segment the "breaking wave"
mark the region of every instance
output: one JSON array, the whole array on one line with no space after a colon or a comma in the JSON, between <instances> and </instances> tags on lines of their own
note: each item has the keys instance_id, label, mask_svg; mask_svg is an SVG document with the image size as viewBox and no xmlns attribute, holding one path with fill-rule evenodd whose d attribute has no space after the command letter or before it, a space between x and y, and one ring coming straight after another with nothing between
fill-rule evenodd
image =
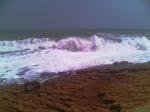
<instances>
[{"instance_id":1,"label":"breaking wave","mask_svg":"<svg viewBox=\"0 0 150 112\"><path fill-rule=\"evenodd\" d=\"M106 34L98 33L89 38L71 37L65 38L58 41L54 41L48 38L31 38L22 40L6 41L0 41L0 78L4 78L8 80L11 79L16 79L20 78L29 79L33 79L40 76L44 72L52 73L56 73L66 71L80 69L95 66L107 64L111 64L115 62L126 61L134 63L142 63L150 61L150 41L146 36L141 37L124 35L120 35Z\"/></svg>"}]
</instances>

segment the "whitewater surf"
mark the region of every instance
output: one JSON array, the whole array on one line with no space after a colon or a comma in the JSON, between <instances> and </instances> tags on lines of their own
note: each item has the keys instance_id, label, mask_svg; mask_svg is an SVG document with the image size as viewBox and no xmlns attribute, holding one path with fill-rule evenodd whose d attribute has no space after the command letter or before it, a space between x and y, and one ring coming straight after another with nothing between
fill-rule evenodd
<instances>
[{"instance_id":1,"label":"whitewater surf","mask_svg":"<svg viewBox=\"0 0 150 112\"><path fill-rule=\"evenodd\" d=\"M4 79L8 82L11 80L18 80L21 78L23 79L32 80L38 77L43 73L55 73L86 68L88 67L92 67L101 65L112 64L115 62L127 61L133 63L142 63L150 61L150 41L147 37L143 36L118 35L109 34L105 34L98 33L88 38L76 37L70 37L55 41L49 38L30 38L21 40L5 41L0 41L0 79Z\"/></svg>"}]
</instances>

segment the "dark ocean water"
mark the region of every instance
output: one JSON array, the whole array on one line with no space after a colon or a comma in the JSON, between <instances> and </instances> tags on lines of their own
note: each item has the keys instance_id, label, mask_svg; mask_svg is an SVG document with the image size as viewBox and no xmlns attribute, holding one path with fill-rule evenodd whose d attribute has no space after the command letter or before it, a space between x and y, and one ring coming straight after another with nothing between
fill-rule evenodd
<instances>
[{"instance_id":1,"label":"dark ocean water","mask_svg":"<svg viewBox=\"0 0 150 112\"><path fill-rule=\"evenodd\" d=\"M55 40L60 40L62 38L73 36L81 37L85 37L85 38L93 35L97 33L106 33L115 34L128 35L132 35L145 36L149 38L150 38L150 30L136 30L130 29L132 30L122 29L91 29L93 30L89 29L83 29L73 30L69 29L71 30L15 30L9 31L11 30L0 31L0 40L15 40L29 38L51 38Z\"/></svg>"}]
</instances>

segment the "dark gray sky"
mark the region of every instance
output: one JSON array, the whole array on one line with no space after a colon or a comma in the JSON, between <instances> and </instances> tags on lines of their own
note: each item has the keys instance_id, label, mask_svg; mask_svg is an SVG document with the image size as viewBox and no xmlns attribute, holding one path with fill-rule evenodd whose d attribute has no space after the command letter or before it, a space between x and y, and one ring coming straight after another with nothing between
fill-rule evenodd
<instances>
[{"instance_id":1,"label":"dark gray sky","mask_svg":"<svg viewBox=\"0 0 150 112\"><path fill-rule=\"evenodd\" d=\"M67 28L65 29L74 28L129 28L150 29L150 1L148 0L0 0L0 30L4 30L11 29L9 30L20 29L60 29Z\"/></svg>"}]
</instances>

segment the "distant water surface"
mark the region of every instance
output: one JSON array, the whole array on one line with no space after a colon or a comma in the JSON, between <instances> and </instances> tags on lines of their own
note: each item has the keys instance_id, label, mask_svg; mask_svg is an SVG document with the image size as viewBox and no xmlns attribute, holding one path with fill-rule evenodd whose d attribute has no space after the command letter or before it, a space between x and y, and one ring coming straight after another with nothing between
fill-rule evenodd
<instances>
[{"instance_id":1,"label":"distant water surface","mask_svg":"<svg viewBox=\"0 0 150 112\"><path fill-rule=\"evenodd\" d=\"M139 35L143 36L150 37L150 30L136 30L130 29L132 30L122 29L91 29L93 30L87 29L86 29L70 30L72 29L68 30L10 30L0 31L0 40L15 40L29 38L52 38L58 40L62 38L72 36L87 37L91 36L97 33L105 33L116 34L135 35Z\"/></svg>"}]
</instances>

